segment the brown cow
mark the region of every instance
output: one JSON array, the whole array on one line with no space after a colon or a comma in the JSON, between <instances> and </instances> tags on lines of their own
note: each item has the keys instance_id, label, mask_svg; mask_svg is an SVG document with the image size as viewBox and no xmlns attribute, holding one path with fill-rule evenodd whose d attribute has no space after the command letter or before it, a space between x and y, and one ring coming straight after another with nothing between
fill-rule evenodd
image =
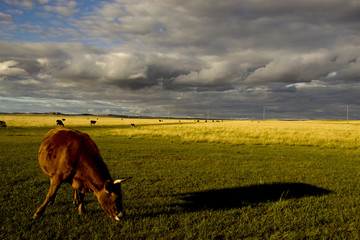
<instances>
[{"instance_id":1,"label":"brown cow","mask_svg":"<svg viewBox=\"0 0 360 240\"><path fill-rule=\"evenodd\" d=\"M108 214L110 218L117 220L124 215L124 210L121 187L121 182L130 178L113 181L96 145L87 134L74 130L63 127L59 127L48 132L39 149L39 163L42 170L46 175L50 177L50 187L45 200L33 216L33 219L43 214L47 206L54 201L58 189L63 182L70 182L75 191L74 202L79 204L78 210L80 215L85 211L83 201L85 192L93 191L104 211ZM77 198L77 190L79 194Z\"/></svg>"}]
</instances>

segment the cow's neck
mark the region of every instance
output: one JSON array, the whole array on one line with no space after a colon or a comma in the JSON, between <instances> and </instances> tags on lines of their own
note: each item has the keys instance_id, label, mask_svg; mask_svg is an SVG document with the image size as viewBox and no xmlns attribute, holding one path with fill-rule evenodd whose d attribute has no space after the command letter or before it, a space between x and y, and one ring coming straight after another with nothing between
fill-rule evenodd
<instances>
[{"instance_id":1,"label":"cow's neck","mask_svg":"<svg viewBox=\"0 0 360 240\"><path fill-rule=\"evenodd\" d=\"M104 184L107 180L111 180L112 182L112 179L105 164L100 164L102 165L97 165L92 167L88 166L86 167L87 171L86 172L86 176L88 180L88 186L92 191L96 193L100 191L104 186Z\"/></svg>"}]
</instances>

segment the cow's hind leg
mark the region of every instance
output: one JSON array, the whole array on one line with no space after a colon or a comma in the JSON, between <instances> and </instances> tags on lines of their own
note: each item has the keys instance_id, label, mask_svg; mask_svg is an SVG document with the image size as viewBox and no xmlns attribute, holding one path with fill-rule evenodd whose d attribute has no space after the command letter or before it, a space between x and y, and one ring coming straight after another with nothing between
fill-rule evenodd
<instances>
[{"instance_id":1,"label":"cow's hind leg","mask_svg":"<svg viewBox=\"0 0 360 240\"><path fill-rule=\"evenodd\" d=\"M59 188L61 184L61 182L58 178L54 176L51 180L50 183L50 187L47 195L45 200L42 205L41 205L33 216L34 219L42 215L48 205L52 202L53 202L56 195L56 193Z\"/></svg>"}]
</instances>

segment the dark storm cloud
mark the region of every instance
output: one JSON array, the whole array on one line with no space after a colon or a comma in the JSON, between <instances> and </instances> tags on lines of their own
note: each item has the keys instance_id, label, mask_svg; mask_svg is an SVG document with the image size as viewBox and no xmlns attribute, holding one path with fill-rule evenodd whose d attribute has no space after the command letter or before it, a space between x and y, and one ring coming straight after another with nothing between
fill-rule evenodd
<instances>
[{"instance_id":1,"label":"dark storm cloud","mask_svg":"<svg viewBox=\"0 0 360 240\"><path fill-rule=\"evenodd\" d=\"M180 115L202 115L211 105L213 114L237 117L258 117L264 105L269 107L278 114L291 112L298 118L302 113L308 117L314 116L319 117L327 109L335 114L341 114L335 110L345 105L359 105L360 53L360 3L356 1L316 0L292 1L274 0L212 1L103 1L87 8L82 8L82 3L67 1L52 5L46 1L41 1L41 9L45 12L37 12L38 16L48 20L50 14L57 13L51 28L38 22L32 24L42 42L31 41L14 42L0 41L0 96L7 97L24 96L38 98L76 100L80 111L95 110L87 103L96 100L107 102L110 110L114 112L149 112L166 113L171 110ZM11 12L3 10L5 20L0 26L5 29L6 40L19 29L30 32L29 28L7 20L13 19ZM36 7L33 1L23 1L27 9ZM69 42L54 42L54 39L68 39ZM20 1L6 1L10 3L19 5ZM76 43L76 38L83 42ZM285 116L291 118L291 113Z\"/></svg>"}]
</instances>

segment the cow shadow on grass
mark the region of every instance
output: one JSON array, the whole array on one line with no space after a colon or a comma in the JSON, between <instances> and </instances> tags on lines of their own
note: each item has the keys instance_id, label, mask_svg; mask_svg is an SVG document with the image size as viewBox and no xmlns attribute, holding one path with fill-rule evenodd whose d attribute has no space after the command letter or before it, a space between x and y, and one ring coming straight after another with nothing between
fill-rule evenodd
<instances>
[{"instance_id":1,"label":"cow shadow on grass","mask_svg":"<svg viewBox=\"0 0 360 240\"><path fill-rule=\"evenodd\" d=\"M177 198L185 202L178 205L186 211L200 211L206 209L223 209L240 208L245 206L268 202L280 201L290 199L297 199L309 196L322 196L331 193L331 191L326 189L303 183L274 183L270 184L253 185L235 188L229 188L205 191L185 193L177 195Z\"/></svg>"}]
</instances>

